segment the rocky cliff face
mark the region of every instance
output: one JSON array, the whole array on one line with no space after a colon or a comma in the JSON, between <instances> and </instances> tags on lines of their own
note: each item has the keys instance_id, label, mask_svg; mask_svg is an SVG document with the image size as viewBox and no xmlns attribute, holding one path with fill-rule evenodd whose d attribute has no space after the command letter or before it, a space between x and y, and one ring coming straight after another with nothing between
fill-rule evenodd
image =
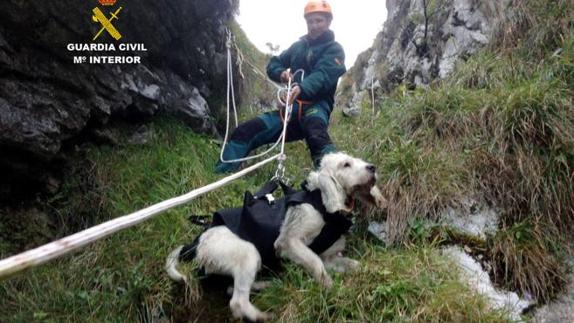
<instances>
[{"instance_id":1,"label":"rocky cliff face","mask_svg":"<svg viewBox=\"0 0 574 323\"><path fill-rule=\"evenodd\" d=\"M3 197L9 196L17 183L49 184L63 152L80 141L101 135L101 130L117 120L140 122L151 116L164 112L181 117L196 130L202 132L215 132L214 112L209 103L220 102L225 92L226 71L225 24L232 19L238 0L185 1L149 0L132 1L116 0L113 5L102 6L103 0L75 1L31 1L5 0L0 3L0 192ZM91 63L91 56L130 57L141 64ZM121 36L117 41L111 28L107 29L95 13L96 7ZM97 39L92 39L101 30Z\"/></svg>"},{"instance_id":2,"label":"rocky cliff face","mask_svg":"<svg viewBox=\"0 0 574 323\"><path fill-rule=\"evenodd\" d=\"M363 100L371 100L371 90L380 94L391 90L403 81L410 86L425 86L434 79L446 77L453 69L456 62L471 55L478 49L487 44L500 20L501 15L509 0L494 1L486 0L387 0L387 18L382 31L377 36L372 48L361 54L359 58L346 77L341 87L341 97L339 102L345 114L352 115L359 114Z\"/></svg>"}]
</instances>

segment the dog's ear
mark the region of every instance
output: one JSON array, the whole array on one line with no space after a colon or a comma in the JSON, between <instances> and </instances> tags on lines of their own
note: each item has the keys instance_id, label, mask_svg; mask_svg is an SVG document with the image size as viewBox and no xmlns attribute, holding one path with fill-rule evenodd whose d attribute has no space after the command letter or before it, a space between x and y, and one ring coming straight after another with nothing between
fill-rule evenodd
<instances>
[{"instance_id":1,"label":"dog's ear","mask_svg":"<svg viewBox=\"0 0 574 323\"><path fill-rule=\"evenodd\" d=\"M345 191L337 181L332 176L321 173L319 173L317 179L318 188L320 189L321 193L322 201L328 213L334 213L341 210L346 210L345 203L347 197Z\"/></svg>"},{"instance_id":2,"label":"dog's ear","mask_svg":"<svg viewBox=\"0 0 574 323\"><path fill-rule=\"evenodd\" d=\"M311 191L318 189L321 191L321 195L322 201L328 213L334 213L341 210L346 210L345 202L347 197L345 190L342 187L330 173L324 169L318 171L314 171L309 174L307 178L307 188Z\"/></svg>"},{"instance_id":3,"label":"dog's ear","mask_svg":"<svg viewBox=\"0 0 574 323\"><path fill-rule=\"evenodd\" d=\"M315 171L312 171L308 176L306 180L306 185L308 190L311 191L318 189L320 189L319 184L319 173Z\"/></svg>"}]
</instances>

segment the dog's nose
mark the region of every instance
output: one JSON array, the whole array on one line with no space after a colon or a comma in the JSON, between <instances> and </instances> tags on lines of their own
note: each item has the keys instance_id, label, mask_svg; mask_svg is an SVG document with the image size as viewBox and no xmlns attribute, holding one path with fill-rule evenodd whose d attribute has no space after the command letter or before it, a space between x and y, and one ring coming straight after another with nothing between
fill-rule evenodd
<instances>
[{"instance_id":1,"label":"dog's nose","mask_svg":"<svg viewBox=\"0 0 574 323\"><path fill-rule=\"evenodd\" d=\"M367 166L367 170L368 170L373 173L377 172L376 171L376 167L373 165L369 165Z\"/></svg>"}]
</instances>

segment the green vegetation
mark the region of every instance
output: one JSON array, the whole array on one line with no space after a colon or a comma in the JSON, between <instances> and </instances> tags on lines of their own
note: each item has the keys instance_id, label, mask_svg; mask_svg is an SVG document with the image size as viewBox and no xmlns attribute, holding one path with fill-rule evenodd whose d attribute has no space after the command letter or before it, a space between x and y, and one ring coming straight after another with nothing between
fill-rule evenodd
<instances>
[{"instance_id":1,"label":"green vegetation","mask_svg":"<svg viewBox=\"0 0 574 323\"><path fill-rule=\"evenodd\" d=\"M334 120L343 125L333 128L340 147L378 163L386 183L384 187L390 199L389 219L393 229L391 236L396 242L405 241L409 220L414 217L435 219L445 207L459 204L463 198L470 197L496 207L501 211L502 232L488 241L488 255L495 263L493 277L496 282L544 300L550 299L561 287L565 271L560 265L560 258L570 249L564 242L570 240L574 222L574 44L573 8L571 1L517 1L514 11L500 28L492 45L460 65L449 79L431 85L431 89L407 91L405 86L398 87L382 105L375 119L367 109L358 120Z\"/></svg>"},{"instance_id":2,"label":"green vegetation","mask_svg":"<svg viewBox=\"0 0 574 323\"><path fill-rule=\"evenodd\" d=\"M425 322L432 321L474 321L505 322L503 314L487 310L483 300L469 293L465 286L459 282L455 271L450 270L452 264L440 256L436 250L429 247L421 247L390 249L379 246L377 241L365 238L353 240L352 253L364 264L358 272L350 274L336 275L336 284L332 290L324 292L319 285L312 281L304 270L289 265L279 279L274 280L271 288L260 293L255 299L257 304L276 313L278 321L293 322L326 322L341 321L364 322L415 321Z\"/></svg>"},{"instance_id":3,"label":"green vegetation","mask_svg":"<svg viewBox=\"0 0 574 323\"><path fill-rule=\"evenodd\" d=\"M190 242L200 229L185 220L189 214L208 214L223 207L240 205L243 192L258 187L274 174L273 166L269 166L246 178L159 216L154 219L95 243L75 254L26 272L0 283L0 321L20 322L41 321L69 322L82 321L150 321L154 318L171 317L178 321L220 321L230 318L225 296L205 294L201 298L174 285L163 272L163 262L169 251L179 244ZM449 268L449 263L430 247L384 248L361 230L352 238L349 255L361 260L364 266L358 273L335 276L336 286L332 291L325 292L300 268L289 264L279 277L273 277L271 288L255 296L255 303L262 308L273 312L283 321L364 320L401 320L458 319L502 321L501 313L486 311L483 300L469 293ZM121 145L116 147L91 147L86 157L90 172L82 174L98 184L100 196L92 195L91 203L84 194L81 202L91 206L102 200L107 202L100 205L98 221L126 214L217 180L212 171L219 150L210 138L195 134L174 119L158 119L151 125L155 134L153 141L146 146ZM288 146L289 174L295 174L297 183L310 168L310 161L303 143ZM69 181L63 193L75 196L72 192L83 188L78 180ZM67 213L72 214L74 209L82 209L81 205L69 203Z\"/></svg>"},{"instance_id":4,"label":"green vegetation","mask_svg":"<svg viewBox=\"0 0 574 323\"><path fill-rule=\"evenodd\" d=\"M163 310L162 303L169 294L169 283L162 271L162 263L167 251L177 244L190 239L192 229L185 219L187 215L212 211L223 203L237 203L245 184L238 182L236 194L212 195L166 213L157 218L92 245L71 257L65 258L27 272L13 279L0 283L0 322L29 322L41 319L52 321L132 321L159 315ZM92 170L86 177L98 182L103 188L99 191L107 202L100 216L100 220L130 213L149 205L181 194L215 180L210 167L215 162L216 150L210 143L208 138L193 134L188 128L172 120L160 120L153 125L156 135L150 146L93 147L86 155ZM70 181L63 195L83 188L76 181Z\"/></svg>"}]
</instances>

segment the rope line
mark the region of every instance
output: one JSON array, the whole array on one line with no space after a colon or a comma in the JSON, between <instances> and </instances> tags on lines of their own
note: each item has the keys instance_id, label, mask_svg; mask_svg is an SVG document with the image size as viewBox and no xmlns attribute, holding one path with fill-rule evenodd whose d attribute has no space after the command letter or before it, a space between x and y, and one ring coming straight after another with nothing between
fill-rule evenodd
<instances>
[{"instance_id":1,"label":"rope line","mask_svg":"<svg viewBox=\"0 0 574 323\"><path fill-rule=\"evenodd\" d=\"M249 60L245 58L245 56L239 48L236 42L233 42L235 50L241 58L241 63L245 62L252 69L255 74L257 74L266 81L273 86L278 90L283 88L283 87L274 82L263 72L254 64L249 61ZM240 68L240 73L242 76L242 78L245 78L242 72L241 71L241 66Z\"/></svg>"},{"instance_id":2,"label":"rope line","mask_svg":"<svg viewBox=\"0 0 574 323\"><path fill-rule=\"evenodd\" d=\"M109 236L116 232L129 228L169 209L188 202L202 195L225 185L267 164L280 157L279 153L269 158L222 179L218 181L192 191L188 193L153 205L141 210L100 224L50 243L8 258L0 260L0 280L28 268L38 266L48 261L71 252L91 243Z\"/></svg>"},{"instance_id":3,"label":"rope line","mask_svg":"<svg viewBox=\"0 0 574 323\"><path fill-rule=\"evenodd\" d=\"M241 162L259 158L268 154L281 142L283 136L283 132L278 139L270 148L263 152L259 154L253 156L249 156L242 158L228 160L224 158L223 154L225 150L229 138L230 122L230 111L233 107L236 128L238 125L238 121L236 104L234 99L233 80L232 64L230 47L228 46L227 53L228 51L227 68L227 105L226 128L224 139L220 153L220 161L224 163L228 163ZM288 111L289 116L291 111ZM285 121L287 121L287 117Z\"/></svg>"},{"instance_id":4,"label":"rope line","mask_svg":"<svg viewBox=\"0 0 574 323\"><path fill-rule=\"evenodd\" d=\"M372 111L373 117L375 114L375 103L374 86L374 74L371 79L371 95Z\"/></svg>"}]
</instances>

